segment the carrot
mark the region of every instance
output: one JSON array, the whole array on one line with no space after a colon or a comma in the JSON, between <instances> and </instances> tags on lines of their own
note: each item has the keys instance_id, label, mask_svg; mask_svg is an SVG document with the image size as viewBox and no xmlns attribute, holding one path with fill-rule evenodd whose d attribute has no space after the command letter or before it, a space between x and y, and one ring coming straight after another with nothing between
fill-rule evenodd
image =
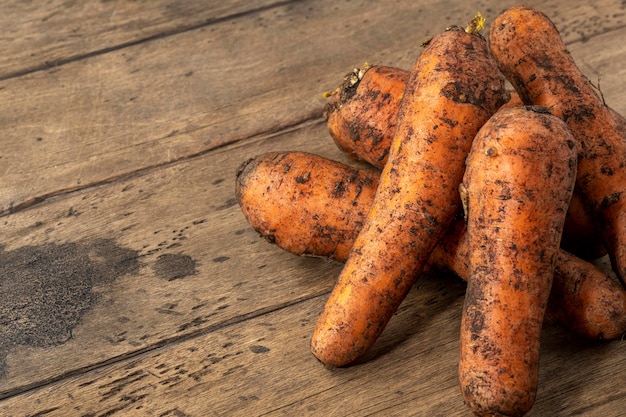
<instances>
[{"instance_id":1,"label":"carrot","mask_svg":"<svg viewBox=\"0 0 626 417\"><path fill-rule=\"evenodd\" d=\"M317 323L311 342L311 351L322 363L333 366L343 366L359 358L377 339L423 269L432 250L451 222L460 204L457 188L463 175L463 164L474 136L480 127L505 100L504 80L490 56L484 38L455 27L434 37L418 58L407 85L397 119L397 128L371 209Z\"/></svg>"},{"instance_id":2,"label":"carrot","mask_svg":"<svg viewBox=\"0 0 626 417\"><path fill-rule=\"evenodd\" d=\"M591 339L610 340L622 338L626 333L626 292L618 281L588 262L560 249L557 254L552 284L546 317L583 337ZM456 220L430 256L429 265L437 269L449 271L467 281L469 272L470 247L465 225L462 220Z\"/></svg>"},{"instance_id":3,"label":"carrot","mask_svg":"<svg viewBox=\"0 0 626 417\"><path fill-rule=\"evenodd\" d=\"M384 166L387 159L391 141L396 125L397 114L409 76L409 72L394 67L365 65L362 69L356 68L344 78L344 83L335 92L330 94L330 101L325 107L324 114L329 132L336 145L356 160L362 160L380 168Z\"/></svg>"},{"instance_id":4,"label":"carrot","mask_svg":"<svg viewBox=\"0 0 626 417\"><path fill-rule=\"evenodd\" d=\"M510 107L508 108L515 107L519 107L524 105L524 104L518 94L514 91L509 91L510 97L510 99L500 108Z\"/></svg>"},{"instance_id":5,"label":"carrot","mask_svg":"<svg viewBox=\"0 0 626 417\"><path fill-rule=\"evenodd\" d=\"M565 250L583 259L590 260L598 259L606 255L607 251L600 235L597 230L595 220L588 207L584 204L583 199L579 192L575 189L571 199L565 221L561 243L561 247Z\"/></svg>"},{"instance_id":6,"label":"carrot","mask_svg":"<svg viewBox=\"0 0 626 417\"><path fill-rule=\"evenodd\" d=\"M593 216L610 257L614 271L626 286L626 139L624 129L620 129L619 122L595 91L591 83L580 71L565 46L556 27L545 14L531 8L519 6L508 9L496 18L491 26L489 35L490 47L501 69L525 103L546 106L552 113L565 121L579 144L577 187L585 205Z\"/></svg>"},{"instance_id":7,"label":"carrot","mask_svg":"<svg viewBox=\"0 0 626 417\"><path fill-rule=\"evenodd\" d=\"M540 334L548 300L566 212L574 188L577 160L575 142L565 123L540 107L519 107L501 109L479 130L467 160L467 167L461 188L466 207L469 262L468 284L462 312L460 347L459 378L464 401L476 415L522 416L531 408L536 394L539 359Z\"/></svg>"},{"instance_id":8,"label":"carrot","mask_svg":"<svg viewBox=\"0 0 626 417\"><path fill-rule=\"evenodd\" d=\"M293 254L327 258L340 262L345 262L372 204L379 180L379 173L368 169L359 169L309 153L301 152L270 152L245 162L237 173L236 195L244 215L251 226L270 242ZM547 315L557 322L585 337L593 339L616 339L626 333L626 292L617 281L608 276L592 264L561 250L558 253ZM453 272L463 280L467 280L468 270L469 248L464 219L456 218L451 226L432 252L428 262L431 268ZM301 181L304 172L310 181Z\"/></svg>"},{"instance_id":9,"label":"carrot","mask_svg":"<svg viewBox=\"0 0 626 417\"><path fill-rule=\"evenodd\" d=\"M561 249L557 256L553 279L552 290L550 294L548 314L550 318L573 331L588 338L609 340L623 338L626 333L626 292L617 281L591 264Z\"/></svg>"},{"instance_id":10,"label":"carrot","mask_svg":"<svg viewBox=\"0 0 626 417\"><path fill-rule=\"evenodd\" d=\"M382 67L374 66L364 69L356 69L346 77L343 85L331 97L331 101L326 105L325 115L329 132L338 147L354 159L360 161L365 161L378 168L384 168L396 125L395 121L409 72L395 67ZM575 192L573 196L565 223L561 247L577 256L587 260L600 258L607 253L589 209L584 206L579 193ZM516 91L510 91L511 98L502 107L515 107L524 105ZM617 112L611 111L612 116L621 124L624 132L626 124Z\"/></svg>"},{"instance_id":11,"label":"carrot","mask_svg":"<svg viewBox=\"0 0 626 417\"><path fill-rule=\"evenodd\" d=\"M273 152L244 162L237 171L236 197L244 215L251 225L268 241L294 254L317 256L345 261L373 200L380 175L378 171L352 168L340 163L302 152Z\"/></svg>"},{"instance_id":12,"label":"carrot","mask_svg":"<svg viewBox=\"0 0 626 417\"><path fill-rule=\"evenodd\" d=\"M344 77L344 83L335 90L324 94L330 98L324 109L324 115L330 135L337 146L355 160L367 162L377 168L382 169L387 161L392 140L395 132L397 116L410 72L396 67L384 66L370 66L366 64L362 69L356 68ZM510 98L503 106L513 107L523 105L516 91L508 91Z\"/></svg>"},{"instance_id":13,"label":"carrot","mask_svg":"<svg viewBox=\"0 0 626 417\"><path fill-rule=\"evenodd\" d=\"M555 267L546 316L558 323L584 337L591 339L611 340L623 337L626 333L626 292L618 281L588 262L560 249L557 254ZM470 246L465 224L462 220L456 220L432 253L429 262L431 267L452 272L467 281L469 273Z\"/></svg>"}]
</instances>

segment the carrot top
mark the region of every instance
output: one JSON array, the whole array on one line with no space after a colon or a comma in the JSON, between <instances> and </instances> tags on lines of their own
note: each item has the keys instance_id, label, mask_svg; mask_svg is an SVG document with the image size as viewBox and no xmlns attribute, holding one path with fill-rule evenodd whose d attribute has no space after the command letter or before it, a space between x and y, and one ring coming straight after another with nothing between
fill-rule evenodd
<instances>
[{"instance_id":1,"label":"carrot top","mask_svg":"<svg viewBox=\"0 0 626 417\"><path fill-rule=\"evenodd\" d=\"M486 20L482 15L480 12L477 12L474 18L470 21L465 29L466 32L470 34L477 34L482 30L484 29Z\"/></svg>"}]
</instances>

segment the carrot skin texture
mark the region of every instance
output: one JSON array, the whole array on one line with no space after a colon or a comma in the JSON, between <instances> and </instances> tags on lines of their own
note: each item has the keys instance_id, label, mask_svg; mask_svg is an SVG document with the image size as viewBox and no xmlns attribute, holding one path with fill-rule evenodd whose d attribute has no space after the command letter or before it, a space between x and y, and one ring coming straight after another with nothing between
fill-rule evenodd
<instances>
[{"instance_id":1,"label":"carrot skin texture","mask_svg":"<svg viewBox=\"0 0 626 417\"><path fill-rule=\"evenodd\" d=\"M364 161L379 169L383 169L389 156L389 152L396 128L397 117L410 72L396 67L382 66L372 66L364 74L359 82L346 82L339 88L340 92L331 96L324 110L324 115L329 133L338 148L357 161ZM515 91L508 91L510 98L502 106L512 107L524 105ZM353 76L358 70L345 77Z\"/></svg>"},{"instance_id":2,"label":"carrot skin texture","mask_svg":"<svg viewBox=\"0 0 626 417\"><path fill-rule=\"evenodd\" d=\"M612 262L613 269L624 284L626 277L626 138L619 121L598 95L589 81L580 71L565 46L556 27L545 14L531 8L519 6L506 10L495 19L491 26L489 35L490 47L502 71L513 85L525 103L544 106L567 123L579 145L577 188L584 203L593 215Z\"/></svg>"},{"instance_id":3,"label":"carrot skin texture","mask_svg":"<svg viewBox=\"0 0 626 417\"><path fill-rule=\"evenodd\" d=\"M561 249L557 256L553 279L552 290L550 294L548 316L553 320L575 332L588 338L609 340L623 338L626 334L626 292L617 280L607 275L591 264Z\"/></svg>"},{"instance_id":4,"label":"carrot skin texture","mask_svg":"<svg viewBox=\"0 0 626 417\"><path fill-rule=\"evenodd\" d=\"M302 152L272 152L246 161L238 169L236 183L236 197L244 215L251 225L267 240L292 253L336 259L345 259L371 205L379 179L379 171L353 168L318 156Z\"/></svg>"},{"instance_id":5,"label":"carrot skin texture","mask_svg":"<svg viewBox=\"0 0 626 417\"><path fill-rule=\"evenodd\" d=\"M396 118L405 86L410 72L394 67L382 67L374 66L367 70L359 82L342 86L340 93L333 96L326 107L325 114L329 133L339 148L355 160L368 162L375 167L382 169L387 161L388 153L396 126ZM601 258L607 252L598 233L592 213L583 203L579 194L575 191L567 215L563 233L562 248L586 260ZM501 107L518 107L524 105L518 93L512 90L509 100ZM611 116L620 123L623 132L626 123L620 115L611 109Z\"/></svg>"},{"instance_id":6,"label":"carrot skin texture","mask_svg":"<svg viewBox=\"0 0 626 417\"><path fill-rule=\"evenodd\" d=\"M236 196L243 213L252 227L268 241L293 254L326 258L339 262L345 262L373 202L379 179L380 172L350 166L305 152L269 152L244 163L238 173L236 184ZM616 280L608 276L592 264L560 250L557 257L547 314L557 322L587 338L594 339L619 339L626 331L626 292ZM430 255L429 266L454 273L462 279L467 280L470 250L464 220L458 216ZM312 181L301 181L306 172Z\"/></svg>"},{"instance_id":7,"label":"carrot skin texture","mask_svg":"<svg viewBox=\"0 0 626 417\"><path fill-rule=\"evenodd\" d=\"M574 186L576 171L576 152L575 141L565 123L557 117L523 107L502 109L483 126L475 138L467 163L463 184L467 200L467 236L470 249L468 283L462 314L460 345L459 378L464 401L476 415L522 416L530 410L536 396L539 361L540 335L549 295L565 217Z\"/></svg>"},{"instance_id":8,"label":"carrot skin texture","mask_svg":"<svg viewBox=\"0 0 626 417\"><path fill-rule=\"evenodd\" d=\"M452 220L460 204L457 188L462 178L463 164L475 133L505 100L504 79L490 56L484 39L455 28L435 36L419 57L409 79L398 115L396 133L392 142L389 158L383 170L374 202L318 321L311 340L311 352L323 363L330 366L344 366L361 357L377 339L423 269L433 248Z\"/></svg>"},{"instance_id":9,"label":"carrot skin texture","mask_svg":"<svg viewBox=\"0 0 626 417\"><path fill-rule=\"evenodd\" d=\"M367 162L379 168L383 167L387 159L391 141L396 125L397 114L409 76L409 72L395 67L383 66L374 66L367 69L360 80L354 81L359 71L348 74L338 93L330 97L330 101L325 107L324 116L327 121L328 130L333 140L338 147L355 159Z\"/></svg>"}]
</instances>

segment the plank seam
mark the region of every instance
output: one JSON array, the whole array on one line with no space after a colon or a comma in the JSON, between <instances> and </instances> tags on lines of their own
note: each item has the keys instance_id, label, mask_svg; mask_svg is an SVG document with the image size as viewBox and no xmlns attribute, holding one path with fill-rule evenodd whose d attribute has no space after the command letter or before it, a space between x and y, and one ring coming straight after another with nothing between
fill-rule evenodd
<instances>
[{"instance_id":1,"label":"plank seam","mask_svg":"<svg viewBox=\"0 0 626 417\"><path fill-rule=\"evenodd\" d=\"M62 188L39 195L31 197L17 204L13 202L6 208L0 208L0 218L30 209L38 207L49 202L70 197L78 193L85 192L90 190L144 176L161 169L177 165L206 155L213 152L230 149L233 145L237 145L243 142L258 140L267 139L296 131L300 129L321 124L326 122L320 116L321 110L309 114L303 119L291 124L279 126L273 129L248 136L239 138L228 142L204 149L200 151L158 164L148 166L132 171L125 172L118 175L93 182L70 187Z\"/></svg>"},{"instance_id":2,"label":"plank seam","mask_svg":"<svg viewBox=\"0 0 626 417\"><path fill-rule=\"evenodd\" d=\"M0 81L16 78L37 72L47 70L82 60L102 55L111 52L117 51L144 43L165 38L200 29L216 24L222 23L238 19L295 3L301 2L304 0L287 0L249 10L217 18L209 19L197 24L185 27L181 27L172 29L142 38L99 49L93 51L75 55L51 61L46 61L42 64L0 75Z\"/></svg>"},{"instance_id":3,"label":"plank seam","mask_svg":"<svg viewBox=\"0 0 626 417\"><path fill-rule=\"evenodd\" d=\"M164 339L153 344L129 353L108 359L101 362L73 370L45 380L13 388L6 391L0 392L0 401L40 389L53 384L99 370L106 367L133 360L138 360L143 356L157 352L159 350L171 347L220 330L243 323L247 321L313 300L322 297L327 297L330 293L330 289L304 296L297 299L266 307L233 317L207 327L178 336Z\"/></svg>"},{"instance_id":4,"label":"plank seam","mask_svg":"<svg viewBox=\"0 0 626 417\"><path fill-rule=\"evenodd\" d=\"M194 25L166 31L143 38L96 50L89 52L51 61L47 61L42 64L4 74L0 74L0 81L16 78L37 72L47 70L82 60L102 55L111 52L120 50L147 42L164 38L207 27L211 25L226 22L276 8L303 1L304 0L292 0L288 1L283 1L266 6L213 19L209 19L201 23ZM625 28L626 24L612 27L600 32L595 33L589 36L583 35L566 43L566 45L574 44L579 42L584 43L598 36L601 36Z\"/></svg>"}]
</instances>

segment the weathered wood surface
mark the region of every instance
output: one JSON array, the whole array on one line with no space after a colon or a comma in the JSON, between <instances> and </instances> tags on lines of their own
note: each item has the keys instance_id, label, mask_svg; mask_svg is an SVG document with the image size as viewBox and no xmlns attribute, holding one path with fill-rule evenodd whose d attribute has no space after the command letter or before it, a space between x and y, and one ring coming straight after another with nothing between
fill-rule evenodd
<instances>
[{"instance_id":1,"label":"weathered wood surface","mask_svg":"<svg viewBox=\"0 0 626 417\"><path fill-rule=\"evenodd\" d=\"M281 1L259 0L254 2L235 0L226 2L189 0L183 2L167 0L121 2L117 1L76 1L52 0L45 3L15 0L7 0L2 3L0 23L4 33L0 36L0 50L5 51L0 58L0 79L13 77L83 59L90 56L103 54L135 44L213 24L217 22L234 19L286 3Z\"/></svg>"},{"instance_id":2,"label":"weathered wood surface","mask_svg":"<svg viewBox=\"0 0 626 417\"><path fill-rule=\"evenodd\" d=\"M400 2L394 7L374 6L370 9L354 2L294 2L253 13L244 13L240 19L227 19L186 31L179 27L177 33L91 56L20 77L0 81L0 101L3 105L0 135L3 139L3 187L0 191L0 214L13 212L59 194L113 181L130 173L207 152L220 146L267 132L276 131L319 117L323 104L320 93L336 85L338 80L348 69L365 61L410 67L419 51L419 45L430 34L453 23L465 21L473 8L461 2L449 0L419 4ZM563 2L557 1L542 5L561 25L565 39L571 42L623 26L625 18L619 2L606 0L596 5L567 6L567 10L556 10ZM616 53L612 45L604 45L585 58L592 71L605 54ZM135 19L139 11L118 1L114 10L120 20ZM54 59L62 61L71 55L62 32L57 43L64 45ZM43 9L34 10L42 21L48 13L58 12L58 5L50 12ZM485 8L486 17L493 17L498 10ZM608 77L616 74L602 74L604 85L611 85ZM48 50L35 38L33 48ZM617 51L622 50L618 36L610 36L618 45ZM120 34L110 35L121 45ZM159 13L146 13L159 21ZM30 49L24 42L19 51ZM21 20L9 14L11 22ZM623 67L614 67L616 72L623 72Z\"/></svg>"},{"instance_id":3,"label":"weathered wood surface","mask_svg":"<svg viewBox=\"0 0 626 417\"><path fill-rule=\"evenodd\" d=\"M464 285L453 277L425 277L414 289L364 364L334 372L323 368L308 352L309 333L341 266L325 261L292 257L258 238L240 213L233 196L235 170L243 160L267 150L305 150L348 162L332 143L321 120L321 92L336 85L351 66L364 61L410 67L424 38L441 28L465 20L480 9L490 20L500 9L450 0L441 1L358 4L351 2L185 2L174 12L174 2L49 2L45 5L14 1L0 6L0 22L13 28L0 39L4 52L0 62L0 314L0 415L255 415L468 415L459 395L456 377L457 336ZM551 324L544 332L540 389L532 415L620 415L626 408L626 389L623 384L624 342L599 343L580 340ZM591 79L598 79L607 103L626 114L626 6L621 1L581 2L533 2L553 18L581 67Z\"/></svg>"}]
</instances>

